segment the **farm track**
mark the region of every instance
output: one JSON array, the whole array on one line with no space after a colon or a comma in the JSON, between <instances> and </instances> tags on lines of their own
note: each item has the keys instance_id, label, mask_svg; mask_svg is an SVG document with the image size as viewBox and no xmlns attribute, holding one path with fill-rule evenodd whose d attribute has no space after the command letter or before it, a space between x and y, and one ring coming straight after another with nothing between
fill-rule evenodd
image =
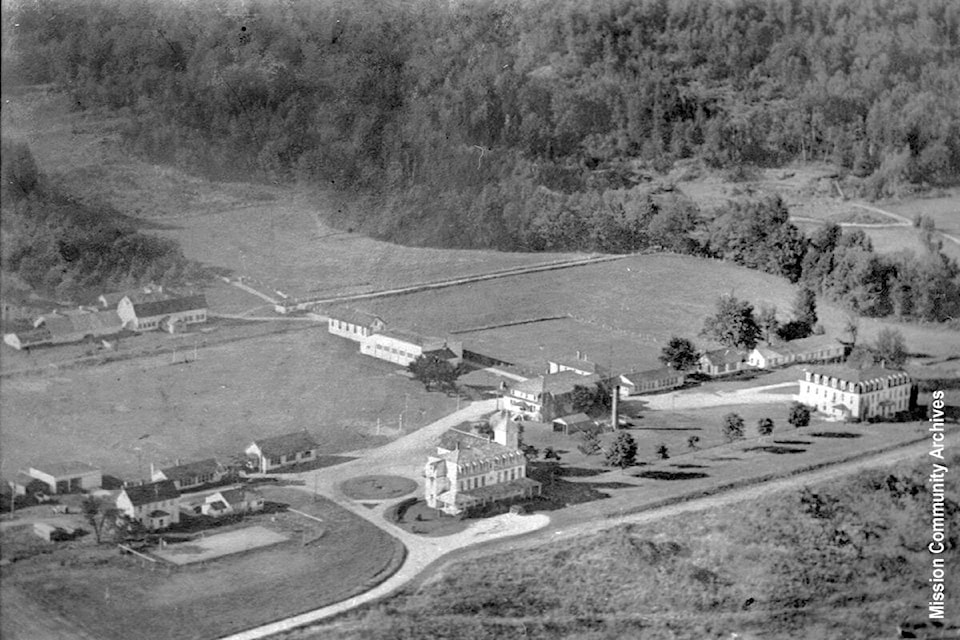
<instances>
[{"instance_id":1,"label":"farm track","mask_svg":"<svg viewBox=\"0 0 960 640\"><path fill-rule=\"evenodd\" d=\"M393 288L374 292L320 298L299 302L290 308L294 310L308 310L315 305L381 298L444 288L520 275L564 269L623 259L635 254L619 254L539 264L508 269L470 276Z\"/></svg>"}]
</instances>

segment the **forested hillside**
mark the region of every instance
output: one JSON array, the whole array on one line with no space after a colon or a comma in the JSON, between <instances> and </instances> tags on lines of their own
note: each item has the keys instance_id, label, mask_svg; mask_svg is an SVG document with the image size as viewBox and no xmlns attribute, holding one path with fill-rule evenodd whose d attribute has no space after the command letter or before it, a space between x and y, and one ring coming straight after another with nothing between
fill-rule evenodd
<instances>
[{"instance_id":1,"label":"forested hillside","mask_svg":"<svg viewBox=\"0 0 960 640\"><path fill-rule=\"evenodd\" d=\"M880 258L860 238L841 242L864 250L843 263L843 285L828 277L840 232L832 228L812 245L769 204L775 216L758 229L754 202L735 203L718 214L728 226L704 218L691 202L645 183L680 160L694 160L732 177L793 161L829 161L851 176L865 197L883 196L911 186L950 185L960 178L960 5L950 0L562 0L448 2L247 2L159 3L146 0L40 0L6 16L3 73L24 83L54 82L70 89L78 109L105 106L127 114L126 144L141 155L222 179L252 178L300 182L351 194L334 223L394 241L438 246L512 249L630 251L658 248L727 258L798 281L807 259L819 269L813 288L837 298L862 289L868 299L844 302L861 312L941 319L956 314L957 268L932 245L928 256ZM919 309L912 299L902 304L889 298L894 289L911 298L932 281L948 284L947 295ZM734 247L757 240L776 255L750 256Z\"/></svg>"},{"instance_id":2,"label":"forested hillside","mask_svg":"<svg viewBox=\"0 0 960 640\"><path fill-rule=\"evenodd\" d=\"M101 293L153 282L172 285L198 282L205 277L201 267L185 258L176 242L139 232L129 220L105 207L84 204L47 183L26 146L4 140L2 147L2 188L0 194L3 214L0 218L0 266L7 274L15 274L33 289L62 301L88 303Z\"/></svg>"}]
</instances>

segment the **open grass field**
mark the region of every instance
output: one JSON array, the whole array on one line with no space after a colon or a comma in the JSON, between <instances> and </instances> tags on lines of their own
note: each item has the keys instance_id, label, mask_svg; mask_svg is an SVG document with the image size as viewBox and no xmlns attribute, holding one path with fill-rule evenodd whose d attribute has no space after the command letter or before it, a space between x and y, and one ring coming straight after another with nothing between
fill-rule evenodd
<instances>
[{"instance_id":1,"label":"open grass field","mask_svg":"<svg viewBox=\"0 0 960 640\"><path fill-rule=\"evenodd\" d=\"M71 112L65 95L41 90L6 96L2 118L4 136L28 142L41 170L81 200L107 203L121 213L139 219L147 230L178 240L188 258L241 275L270 295L277 289L291 296L328 295L357 293L575 257L576 254L536 254L401 247L325 226L323 220L331 205L321 193L265 184L212 182L183 173L175 168L153 165L128 154L121 145L122 116L103 112Z\"/></svg>"},{"instance_id":2,"label":"open grass field","mask_svg":"<svg viewBox=\"0 0 960 640\"><path fill-rule=\"evenodd\" d=\"M285 535L265 528L259 525L254 525L219 534L202 537L189 542L178 543L154 550L153 554L174 565L184 565L204 562L225 556L249 551L283 542L289 539Z\"/></svg>"},{"instance_id":3,"label":"open grass field","mask_svg":"<svg viewBox=\"0 0 960 640\"><path fill-rule=\"evenodd\" d=\"M131 556L119 556L112 545L65 550L20 561L2 569L4 600L12 592L28 600L53 617L58 617L101 640L204 639L213 638L344 599L388 577L403 554L402 545L379 528L323 499L317 499L302 491L270 487L263 491L268 500L288 504L322 519L323 525L291 513L248 517L247 521L292 539L276 545L181 568L145 568ZM18 619L18 612L4 610L4 639L10 623L11 640L38 640L37 627ZM309 538L316 526L324 530L321 538L304 546L300 530ZM25 627L26 635L14 633Z\"/></svg>"},{"instance_id":4,"label":"open grass field","mask_svg":"<svg viewBox=\"0 0 960 640\"><path fill-rule=\"evenodd\" d=\"M630 365L657 367L656 357L672 334L696 338L707 315L713 314L718 296L730 293L759 305L776 305L786 319L797 289L784 280L723 262L676 255L641 255L569 270L516 276L500 280L474 283L454 288L360 302L356 306L378 314L394 325L411 327L426 332L460 331L533 318L568 315L576 322L554 321L460 334L468 350L472 339L495 348L500 341L511 346L504 351L522 352L524 361L545 366L547 358L572 357L578 349L602 363L611 358L622 359ZM843 328L843 314L825 305L818 312L828 332L836 335Z\"/></svg>"},{"instance_id":5,"label":"open grass field","mask_svg":"<svg viewBox=\"0 0 960 640\"><path fill-rule=\"evenodd\" d=\"M922 214L933 219L937 229L957 239L957 241L944 240L944 252L960 261L960 189L954 189L939 197L913 199L901 202L884 204L885 209L913 220L915 215Z\"/></svg>"},{"instance_id":6,"label":"open grass field","mask_svg":"<svg viewBox=\"0 0 960 640\"><path fill-rule=\"evenodd\" d=\"M7 475L32 462L78 459L102 466L104 472L130 480L148 473L150 462L165 466L180 458L186 461L215 456L226 458L243 450L253 439L307 428L319 442L321 454L337 453L384 443L388 436L376 436L377 419L394 426L406 406L404 424L407 431L431 422L455 409L457 400L440 393L426 393L422 385L398 373L398 366L358 354L354 343L327 334L325 327L266 336L199 349L196 362L171 364L170 353L78 369L2 379L0 413L3 445L1 470Z\"/></svg>"}]
</instances>

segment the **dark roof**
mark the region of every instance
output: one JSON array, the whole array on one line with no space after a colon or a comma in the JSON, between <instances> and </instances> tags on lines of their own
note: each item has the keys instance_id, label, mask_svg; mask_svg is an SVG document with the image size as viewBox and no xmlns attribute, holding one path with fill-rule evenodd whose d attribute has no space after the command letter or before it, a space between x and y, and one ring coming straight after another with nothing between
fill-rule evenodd
<instances>
[{"instance_id":1,"label":"dark roof","mask_svg":"<svg viewBox=\"0 0 960 640\"><path fill-rule=\"evenodd\" d=\"M174 313L178 313L200 309L206 309L207 303L204 294L195 294L197 295L186 296L162 300L142 302L138 303L134 301L134 311L138 318L143 318L160 316Z\"/></svg>"},{"instance_id":2,"label":"dark roof","mask_svg":"<svg viewBox=\"0 0 960 640\"><path fill-rule=\"evenodd\" d=\"M713 365L738 363L744 360L745 354L741 351L734 349L727 348L725 349L719 349L706 352L703 356Z\"/></svg>"},{"instance_id":3,"label":"dark roof","mask_svg":"<svg viewBox=\"0 0 960 640\"><path fill-rule=\"evenodd\" d=\"M115 310L108 311L88 312L73 312L65 314L51 314L44 317L44 325L51 333L55 337L79 333L87 333L97 335L119 331L123 325L121 319Z\"/></svg>"},{"instance_id":4,"label":"dark roof","mask_svg":"<svg viewBox=\"0 0 960 640\"><path fill-rule=\"evenodd\" d=\"M490 438L481 435L455 429L449 429L441 435L439 439L438 446L448 450L453 450L459 447L468 448L472 446L478 446L490 442Z\"/></svg>"},{"instance_id":5,"label":"dark roof","mask_svg":"<svg viewBox=\"0 0 960 640\"><path fill-rule=\"evenodd\" d=\"M261 451L263 456L268 457L276 457L282 455L315 449L319 446L309 433L305 431L293 432L295 433L286 434L254 441Z\"/></svg>"},{"instance_id":6,"label":"dark roof","mask_svg":"<svg viewBox=\"0 0 960 640\"><path fill-rule=\"evenodd\" d=\"M161 470L164 476L170 480L182 480L196 477L196 476L215 473L222 468L215 458L211 458L162 469Z\"/></svg>"},{"instance_id":7,"label":"dark roof","mask_svg":"<svg viewBox=\"0 0 960 640\"><path fill-rule=\"evenodd\" d=\"M166 517L170 515L168 512L161 510L154 510L149 513L149 518L155 518Z\"/></svg>"},{"instance_id":8,"label":"dark roof","mask_svg":"<svg viewBox=\"0 0 960 640\"><path fill-rule=\"evenodd\" d=\"M15 334L21 346L20 347L46 343L52 340L52 335L50 331L44 327L17 332Z\"/></svg>"},{"instance_id":9,"label":"dark roof","mask_svg":"<svg viewBox=\"0 0 960 640\"><path fill-rule=\"evenodd\" d=\"M78 461L69 461L65 462L60 462L49 464L35 465L31 465L31 468L48 474L55 477L69 476L89 473L100 472L100 469L92 465Z\"/></svg>"},{"instance_id":10,"label":"dark roof","mask_svg":"<svg viewBox=\"0 0 960 640\"><path fill-rule=\"evenodd\" d=\"M825 366L808 369L811 373L823 375L854 383L861 383L883 379L892 376L907 376L905 371L894 369L889 369L882 367L873 367L865 369L857 369L849 367L836 365L838 366Z\"/></svg>"},{"instance_id":11,"label":"dark roof","mask_svg":"<svg viewBox=\"0 0 960 640\"><path fill-rule=\"evenodd\" d=\"M560 417L553 420L554 423L559 422L568 426L572 426L594 422L595 421L584 413L576 413Z\"/></svg>"},{"instance_id":12,"label":"dark roof","mask_svg":"<svg viewBox=\"0 0 960 640\"><path fill-rule=\"evenodd\" d=\"M147 287L143 288L126 291L106 293L102 294L98 300L102 299L107 307L115 309L123 298L128 298L134 303L139 303L166 299L172 296L160 290L154 290Z\"/></svg>"},{"instance_id":13,"label":"dark roof","mask_svg":"<svg viewBox=\"0 0 960 640\"><path fill-rule=\"evenodd\" d=\"M446 346L441 349L422 352L424 356L433 356L441 360L447 361L458 358L459 356L447 347Z\"/></svg>"},{"instance_id":14,"label":"dark roof","mask_svg":"<svg viewBox=\"0 0 960 640\"><path fill-rule=\"evenodd\" d=\"M365 312L350 308L340 308L331 310L327 314L329 318L346 322L350 324L366 326L371 326L376 321L384 322L379 316Z\"/></svg>"},{"instance_id":15,"label":"dark roof","mask_svg":"<svg viewBox=\"0 0 960 640\"><path fill-rule=\"evenodd\" d=\"M412 331L400 329L379 330L379 335L423 347L422 346L431 339Z\"/></svg>"},{"instance_id":16,"label":"dark roof","mask_svg":"<svg viewBox=\"0 0 960 640\"><path fill-rule=\"evenodd\" d=\"M129 499L134 506L140 506L166 500L176 499L180 494L172 480L163 480L161 481L140 485L126 486L122 489L127 495Z\"/></svg>"}]
</instances>

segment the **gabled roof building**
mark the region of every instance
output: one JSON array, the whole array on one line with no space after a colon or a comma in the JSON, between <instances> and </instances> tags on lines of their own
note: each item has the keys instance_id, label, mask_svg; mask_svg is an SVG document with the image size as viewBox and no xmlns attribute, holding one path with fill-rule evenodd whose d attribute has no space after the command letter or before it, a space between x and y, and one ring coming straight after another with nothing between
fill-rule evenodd
<instances>
[{"instance_id":1,"label":"gabled roof building","mask_svg":"<svg viewBox=\"0 0 960 640\"><path fill-rule=\"evenodd\" d=\"M180 493L172 480L162 480L157 482L124 486L121 490L116 501L117 508L128 517L139 522L148 530L160 530L179 523L179 511Z\"/></svg>"},{"instance_id":2,"label":"gabled roof building","mask_svg":"<svg viewBox=\"0 0 960 640\"><path fill-rule=\"evenodd\" d=\"M245 453L257 470L262 473L284 466L316 460L318 449L318 445L314 439L307 431L302 431L256 440L246 448Z\"/></svg>"}]
</instances>

